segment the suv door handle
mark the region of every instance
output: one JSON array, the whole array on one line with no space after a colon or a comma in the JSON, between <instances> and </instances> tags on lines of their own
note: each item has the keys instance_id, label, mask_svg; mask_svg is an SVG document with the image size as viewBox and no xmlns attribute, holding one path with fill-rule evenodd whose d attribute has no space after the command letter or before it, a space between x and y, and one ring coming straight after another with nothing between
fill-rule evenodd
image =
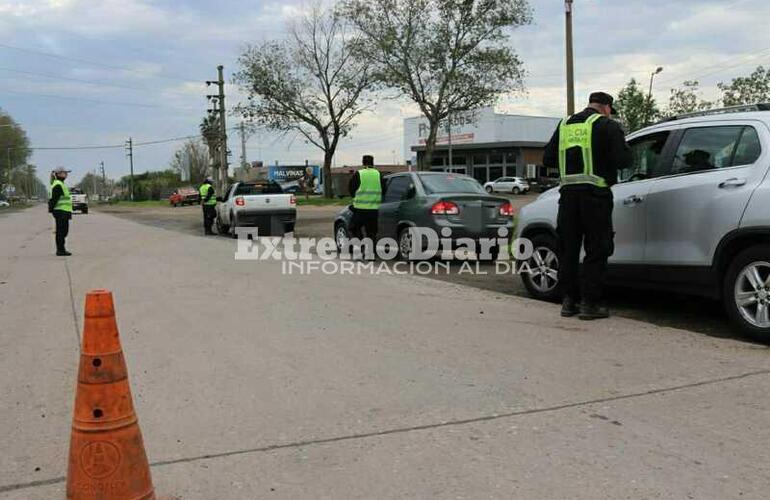
<instances>
[{"instance_id":1,"label":"suv door handle","mask_svg":"<svg viewBox=\"0 0 770 500\"><path fill-rule=\"evenodd\" d=\"M746 179L740 178L731 178L722 182L717 186L720 188L733 187L737 187L742 186L746 184Z\"/></svg>"},{"instance_id":2,"label":"suv door handle","mask_svg":"<svg viewBox=\"0 0 770 500\"><path fill-rule=\"evenodd\" d=\"M631 195L623 200L623 204L627 206L642 203L644 200L644 198L637 195Z\"/></svg>"}]
</instances>

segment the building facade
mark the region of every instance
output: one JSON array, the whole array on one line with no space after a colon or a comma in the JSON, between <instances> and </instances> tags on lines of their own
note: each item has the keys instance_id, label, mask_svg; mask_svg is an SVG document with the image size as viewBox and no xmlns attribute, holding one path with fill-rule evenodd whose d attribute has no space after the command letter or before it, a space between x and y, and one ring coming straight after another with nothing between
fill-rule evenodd
<instances>
[{"instance_id":1,"label":"building facade","mask_svg":"<svg viewBox=\"0 0 770 500\"><path fill-rule=\"evenodd\" d=\"M441 124L430 170L460 173L472 176L482 183L506 176L515 176L535 179L547 175L542 168L543 150L559 122L560 118L516 115L495 113L492 108L484 108L473 111L453 114L451 123L447 120ZM404 154L412 165L418 165L424 156L425 144L429 130L427 120L423 117L407 118L404 123Z\"/></svg>"}]
</instances>

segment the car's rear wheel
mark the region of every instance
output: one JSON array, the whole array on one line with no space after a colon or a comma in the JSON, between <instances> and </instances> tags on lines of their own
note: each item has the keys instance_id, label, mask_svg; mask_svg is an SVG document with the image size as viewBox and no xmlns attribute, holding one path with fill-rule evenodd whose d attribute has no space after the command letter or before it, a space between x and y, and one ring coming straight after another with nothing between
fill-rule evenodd
<instances>
[{"instance_id":1,"label":"car's rear wheel","mask_svg":"<svg viewBox=\"0 0 770 500\"><path fill-rule=\"evenodd\" d=\"M561 299L558 279L559 261L557 240L549 234L538 234L531 239L534 249L533 256L529 259L518 264L522 270L521 276L525 287L530 295L534 298L546 301L557 301Z\"/></svg>"},{"instance_id":2,"label":"car's rear wheel","mask_svg":"<svg viewBox=\"0 0 770 500\"><path fill-rule=\"evenodd\" d=\"M521 191L519 187L514 187L512 190L512 194L516 195L520 194Z\"/></svg>"},{"instance_id":3,"label":"car's rear wheel","mask_svg":"<svg viewBox=\"0 0 770 500\"><path fill-rule=\"evenodd\" d=\"M81 213L84 214L88 214L88 208L83 208L82 210L81 208Z\"/></svg>"},{"instance_id":4,"label":"car's rear wheel","mask_svg":"<svg viewBox=\"0 0 770 500\"><path fill-rule=\"evenodd\" d=\"M410 260L410 256L412 252L412 248L414 243L411 232L409 227L404 227L399 231L398 236L398 255L399 259L405 261Z\"/></svg>"},{"instance_id":5,"label":"car's rear wheel","mask_svg":"<svg viewBox=\"0 0 770 500\"><path fill-rule=\"evenodd\" d=\"M754 339L764 343L770 343L770 245L758 245L749 248L738 254L731 263L726 273L723 286L723 301L730 319L746 333Z\"/></svg>"},{"instance_id":6,"label":"car's rear wheel","mask_svg":"<svg viewBox=\"0 0 770 500\"><path fill-rule=\"evenodd\" d=\"M487 192L488 193L492 193L493 191L493 190L492 186L486 186L485 189Z\"/></svg>"}]
</instances>

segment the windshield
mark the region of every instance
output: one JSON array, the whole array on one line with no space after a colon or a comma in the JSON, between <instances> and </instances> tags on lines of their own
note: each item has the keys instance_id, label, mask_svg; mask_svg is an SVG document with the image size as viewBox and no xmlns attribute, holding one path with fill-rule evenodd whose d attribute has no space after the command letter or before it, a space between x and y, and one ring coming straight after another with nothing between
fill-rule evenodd
<instances>
[{"instance_id":1,"label":"windshield","mask_svg":"<svg viewBox=\"0 0 770 500\"><path fill-rule=\"evenodd\" d=\"M427 194L446 193L461 193L486 194L486 192L477 180L467 176L447 174L446 175L428 174L418 174L424 188Z\"/></svg>"}]
</instances>

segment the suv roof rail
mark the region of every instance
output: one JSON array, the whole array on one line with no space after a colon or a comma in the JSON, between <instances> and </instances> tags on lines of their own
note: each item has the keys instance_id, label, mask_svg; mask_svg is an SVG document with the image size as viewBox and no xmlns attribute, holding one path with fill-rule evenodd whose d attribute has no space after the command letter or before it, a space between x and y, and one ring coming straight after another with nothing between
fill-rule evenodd
<instances>
[{"instance_id":1,"label":"suv roof rail","mask_svg":"<svg viewBox=\"0 0 770 500\"><path fill-rule=\"evenodd\" d=\"M770 103L758 103L754 104L730 106L726 107L688 113L673 116L660 121L662 122L666 122L695 117L707 116L731 113L759 111L770 111Z\"/></svg>"}]
</instances>

